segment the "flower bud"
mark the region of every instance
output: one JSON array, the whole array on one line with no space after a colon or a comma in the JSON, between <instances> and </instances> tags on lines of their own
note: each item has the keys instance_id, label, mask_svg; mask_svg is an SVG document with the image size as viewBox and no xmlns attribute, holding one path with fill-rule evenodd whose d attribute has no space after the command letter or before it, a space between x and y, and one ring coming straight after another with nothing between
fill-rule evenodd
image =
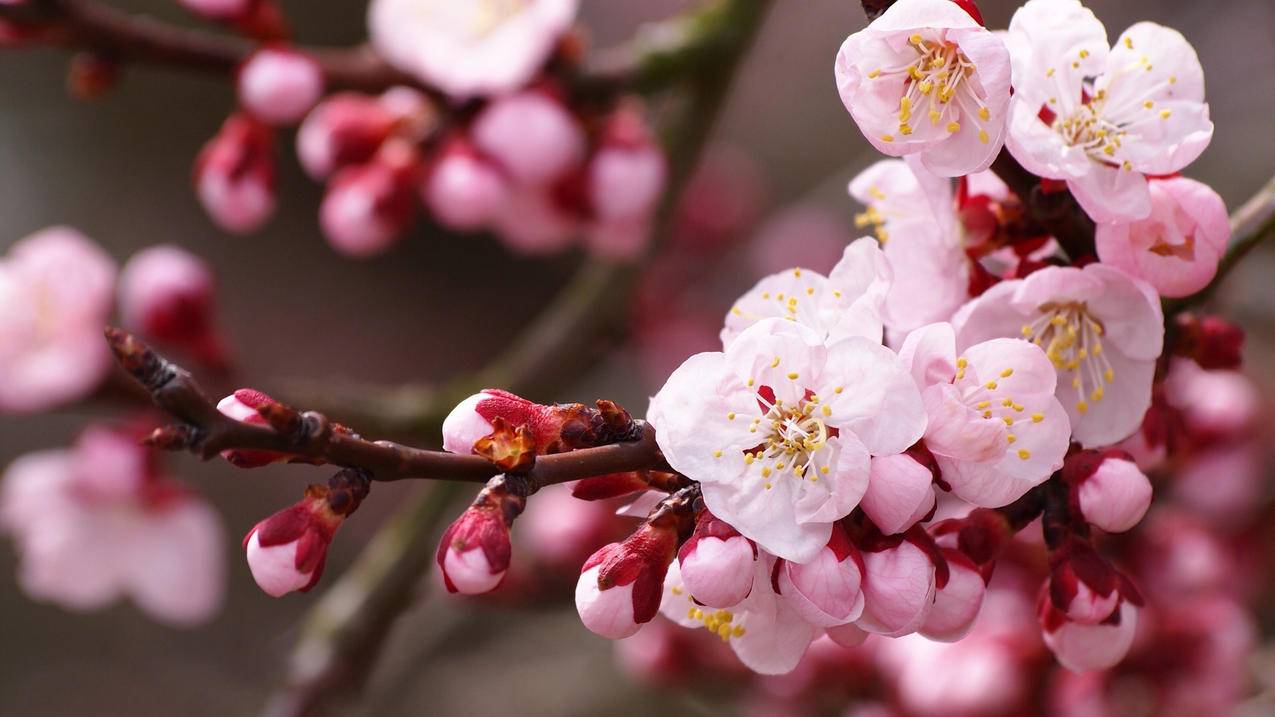
<instances>
[{"instance_id":1,"label":"flower bud","mask_svg":"<svg viewBox=\"0 0 1275 717\"><path fill-rule=\"evenodd\" d=\"M297 154L302 167L315 180L324 180L335 171L344 167L369 161L394 130L399 117L377 98L346 91L327 98L306 116L297 133Z\"/></svg>"},{"instance_id":2,"label":"flower bud","mask_svg":"<svg viewBox=\"0 0 1275 717\"><path fill-rule=\"evenodd\" d=\"M551 193L541 190L520 188L511 193L502 211L497 214L493 223L493 229L504 244L514 252L534 256L551 254L565 250L570 245L578 230L577 218L558 205Z\"/></svg>"},{"instance_id":3,"label":"flower bud","mask_svg":"<svg viewBox=\"0 0 1275 717\"><path fill-rule=\"evenodd\" d=\"M949 579L943 587L936 590L935 598L923 625L917 632L933 641L954 642L963 638L973 625L979 614L986 592L986 586L982 574L968 557L956 550L946 549L942 551L950 572Z\"/></svg>"},{"instance_id":4,"label":"flower bud","mask_svg":"<svg viewBox=\"0 0 1275 717\"><path fill-rule=\"evenodd\" d=\"M277 173L273 155L274 136L269 128L243 113L229 116L219 132L204 146L196 160L194 174L196 193L202 205L214 221L225 230L239 235L257 231L275 212Z\"/></svg>"},{"instance_id":5,"label":"flower bud","mask_svg":"<svg viewBox=\"0 0 1275 717\"><path fill-rule=\"evenodd\" d=\"M501 418L511 427L527 427L534 440L536 453L542 455L636 438L636 424L628 413L611 402L599 401L596 408L575 404L541 405L501 389L485 389L461 402L443 421L443 446L446 451L462 454L474 453L474 443L494 432L494 419Z\"/></svg>"},{"instance_id":6,"label":"flower bud","mask_svg":"<svg viewBox=\"0 0 1275 717\"><path fill-rule=\"evenodd\" d=\"M1115 449L1104 451L1085 451L1069 457L1063 471L1077 492L1080 510L1085 520L1107 532L1117 533L1129 530L1141 520L1148 510L1152 497L1152 485L1127 453Z\"/></svg>"},{"instance_id":7,"label":"flower bud","mask_svg":"<svg viewBox=\"0 0 1275 717\"><path fill-rule=\"evenodd\" d=\"M382 253L398 240L413 218L415 207L413 181L417 164L415 150L405 144L388 144L369 163L341 170L330 182L320 209L320 224L331 245L341 253L355 257L367 257Z\"/></svg>"},{"instance_id":8,"label":"flower bud","mask_svg":"<svg viewBox=\"0 0 1275 717\"><path fill-rule=\"evenodd\" d=\"M1069 621L1090 625L1099 623L1111 616L1120 603L1120 575L1087 544L1076 541L1072 541L1054 555L1054 563L1047 583L1049 596L1054 607L1063 612Z\"/></svg>"},{"instance_id":9,"label":"flower bud","mask_svg":"<svg viewBox=\"0 0 1275 717\"><path fill-rule=\"evenodd\" d=\"M268 48L254 52L240 69L237 80L238 95L241 106L257 118L272 125L289 125L300 121L322 96L324 85L323 73L318 63L312 58L294 50Z\"/></svg>"},{"instance_id":10,"label":"flower bud","mask_svg":"<svg viewBox=\"0 0 1275 717\"><path fill-rule=\"evenodd\" d=\"M127 262L120 276L119 287L121 316L125 326L156 340L185 348L207 363L220 364L224 358L220 338L216 335L213 324L215 290L213 272L202 259L174 245L160 245L140 251Z\"/></svg>"},{"instance_id":11,"label":"flower bud","mask_svg":"<svg viewBox=\"0 0 1275 717\"><path fill-rule=\"evenodd\" d=\"M458 137L451 140L440 152L421 189L422 200L435 220L442 226L459 231L472 231L484 228L492 221L507 201L509 186L497 167L478 154L467 139Z\"/></svg>"},{"instance_id":12,"label":"flower bud","mask_svg":"<svg viewBox=\"0 0 1275 717\"><path fill-rule=\"evenodd\" d=\"M664 580L677 548L678 533L671 527L648 522L621 543L612 543L598 550L584 563L575 594L575 601L581 620L588 629L601 636L620 640L634 634L659 611Z\"/></svg>"},{"instance_id":13,"label":"flower bud","mask_svg":"<svg viewBox=\"0 0 1275 717\"><path fill-rule=\"evenodd\" d=\"M526 501L520 491L512 490L508 480L503 475L491 479L472 504L443 534L436 557L448 592L472 595L490 592L500 585L509 569L511 550L509 530L515 517L523 511Z\"/></svg>"},{"instance_id":14,"label":"flower bud","mask_svg":"<svg viewBox=\"0 0 1275 717\"><path fill-rule=\"evenodd\" d=\"M1114 666L1124 658L1132 644L1136 629L1139 610L1135 605L1126 600L1104 620L1095 624L1084 624L1069 620L1065 614L1054 607L1043 594L1039 611L1043 640L1062 666L1076 673L1106 669Z\"/></svg>"},{"instance_id":15,"label":"flower bud","mask_svg":"<svg viewBox=\"0 0 1275 717\"><path fill-rule=\"evenodd\" d=\"M345 469L334 476L327 487L316 485L308 486L304 499L258 523L245 537L243 542L249 566L255 580L263 591L275 598L294 591L305 592L312 588L322 575L328 548L335 533L345 518L356 509L368 492L368 477L356 469Z\"/></svg>"},{"instance_id":16,"label":"flower bud","mask_svg":"<svg viewBox=\"0 0 1275 717\"><path fill-rule=\"evenodd\" d=\"M478 149L504 167L514 182L529 187L544 187L559 179L582 163L585 153L585 136L579 122L558 99L543 91L528 90L493 100L477 117L472 128L473 141Z\"/></svg>"},{"instance_id":17,"label":"flower bud","mask_svg":"<svg viewBox=\"0 0 1275 717\"><path fill-rule=\"evenodd\" d=\"M777 582L780 593L800 616L812 625L825 628L852 622L860 617L864 608L864 596L862 590L863 571L860 553L851 543L843 527L834 522L831 537L827 545L809 562L800 565L786 560L777 564Z\"/></svg>"},{"instance_id":18,"label":"flower bud","mask_svg":"<svg viewBox=\"0 0 1275 717\"><path fill-rule=\"evenodd\" d=\"M753 543L728 524L704 510L699 516L692 536L680 548L678 558L682 579L695 600L708 607L727 608L736 605L745 599L751 591L754 579L754 562L757 557L757 550Z\"/></svg>"},{"instance_id":19,"label":"flower bud","mask_svg":"<svg viewBox=\"0 0 1275 717\"><path fill-rule=\"evenodd\" d=\"M266 420L257 410L262 407L276 401L270 396L254 389L243 388L220 400L217 407L220 412L233 419L247 424L264 426L268 425ZM234 466L242 468L255 468L279 462L287 462L290 458L285 454L270 451L249 449L245 450L226 450L221 453L222 457Z\"/></svg>"},{"instance_id":20,"label":"flower bud","mask_svg":"<svg viewBox=\"0 0 1275 717\"><path fill-rule=\"evenodd\" d=\"M935 595L935 565L924 551L911 542L903 541L894 546L876 551L863 551L864 574L862 585L864 600L863 614L855 624L867 632L896 637L914 632L924 624Z\"/></svg>"},{"instance_id":21,"label":"flower bud","mask_svg":"<svg viewBox=\"0 0 1275 717\"><path fill-rule=\"evenodd\" d=\"M663 153L652 137L639 112L630 107L623 107L615 112L608 120L603 132L600 146L589 163L587 179L588 198L594 217L603 223L650 218L666 184L667 168Z\"/></svg>"},{"instance_id":22,"label":"flower bud","mask_svg":"<svg viewBox=\"0 0 1275 717\"><path fill-rule=\"evenodd\" d=\"M1214 315L1200 316L1185 312L1177 316L1178 339L1173 351L1176 355L1192 357L1200 367L1207 370L1224 369L1238 369L1242 363L1242 352L1245 334L1242 328Z\"/></svg>"},{"instance_id":23,"label":"flower bud","mask_svg":"<svg viewBox=\"0 0 1275 717\"><path fill-rule=\"evenodd\" d=\"M934 508L935 502L932 471L907 454L872 457L869 485L859 505L881 532L888 535L904 532L923 518Z\"/></svg>"}]
</instances>

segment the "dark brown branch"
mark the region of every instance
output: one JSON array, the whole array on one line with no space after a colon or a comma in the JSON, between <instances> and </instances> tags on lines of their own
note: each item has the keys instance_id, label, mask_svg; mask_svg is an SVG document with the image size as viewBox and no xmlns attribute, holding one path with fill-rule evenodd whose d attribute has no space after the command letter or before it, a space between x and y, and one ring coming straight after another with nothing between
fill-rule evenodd
<instances>
[{"instance_id":1,"label":"dark brown branch","mask_svg":"<svg viewBox=\"0 0 1275 717\"><path fill-rule=\"evenodd\" d=\"M1004 183L1020 198L1033 221L1046 233L1055 238L1072 261L1095 254L1095 224L1079 205L1069 191L1045 192L1041 187L1040 178L1023 168L1007 149L1002 149L991 168Z\"/></svg>"},{"instance_id":2,"label":"dark brown branch","mask_svg":"<svg viewBox=\"0 0 1275 717\"><path fill-rule=\"evenodd\" d=\"M223 415L186 369L173 364L125 331L113 328L106 331L107 340L122 366L146 389L157 405L180 423L157 431L154 442L162 448L187 450L207 460L225 450L262 450L285 454L306 462L364 468L378 481L418 479L483 483L501 471L494 464L482 457L421 449L386 441L369 441L315 412L298 412L278 404L261 410L271 426L250 425ZM642 430L640 439L537 458L524 477L536 488L609 473L639 470L669 470L656 443L654 429L637 421Z\"/></svg>"}]
</instances>

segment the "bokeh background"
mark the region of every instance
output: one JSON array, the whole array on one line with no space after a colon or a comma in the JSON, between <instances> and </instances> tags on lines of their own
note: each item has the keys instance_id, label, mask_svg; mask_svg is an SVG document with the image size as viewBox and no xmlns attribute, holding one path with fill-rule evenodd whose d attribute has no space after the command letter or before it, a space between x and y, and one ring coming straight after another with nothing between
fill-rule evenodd
<instances>
[{"instance_id":1,"label":"bokeh background","mask_svg":"<svg viewBox=\"0 0 1275 717\"><path fill-rule=\"evenodd\" d=\"M121 261L137 249L160 242L177 243L207 258L220 274L222 324L234 345L245 383L288 397L360 381L387 385L445 379L490 357L554 294L582 258L573 254L545 260L517 260L488 237L451 237L421 225L390 255L359 263L335 255L319 235L316 214L321 188L306 179L285 151L279 214L263 233L249 237L225 236L204 217L188 184L193 157L233 105L232 87L223 79L131 66L116 90L97 102L73 102L64 91L66 54L52 50L0 51L0 249L42 227L61 223L80 228ZM126 603L98 613L74 614L28 601L15 585L13 548L0 545L0 715L222 715L255 713L276 683L302 617L319 593L271 600L255 587L238 550L238 535L326 475L294 466L247 472L173 455L170 471L197 486L220 510L227 526L229 591L223 614L205 627L182 631L158 626ZM429 591L400 624L356 714L398 715L719 713L721 704L647 692L618 676L610 646L578 624L568 592L532 610L453 600ZM779 0L731 95L713 142L752 163L759 186L744 198L758 225L779 217L792 221L792 205L818 208L818 227L853 239L853 205L844 195L845 180L876 158L844 111L833 86L832 59L841 41L865 23L858 3L850 0ZM1135 21L1148 19L1181 29L1201 55L1217 134L1190 175L1211 184L1235 208L1275 171L1275 5L1268 0L1091 0L1088 4L1115 34ZM1275 385L1272 357L1275 253L1258 252L1228 282L1221 303L1249 330L1248 371L1267 389ZM612 396L640 412L657 383L631 351L603 361L564 394L532 398L573 401ZM66 445L89 418L110 412L101 406L21 418L0 416L0 466L29 450ZM359 0L331 3L284 1L301 43L343 45L363 40L363 5ZM640 23L692 5L672 0L583 2L583 21L599 47L623 40ZM340 574L412 485L380 485L332 547L327 581ZM723 253L705 271L711 288L703 310L721 316L739 291L759 276L758 247L743 243ZM647 338L674 356L703 348L712 336L658 327ZM129 0L112 4L190 23L171 0ZM1007 0L980 2L990 27L1005 27L1015 5Z\"/></svg>"}]
</instances>

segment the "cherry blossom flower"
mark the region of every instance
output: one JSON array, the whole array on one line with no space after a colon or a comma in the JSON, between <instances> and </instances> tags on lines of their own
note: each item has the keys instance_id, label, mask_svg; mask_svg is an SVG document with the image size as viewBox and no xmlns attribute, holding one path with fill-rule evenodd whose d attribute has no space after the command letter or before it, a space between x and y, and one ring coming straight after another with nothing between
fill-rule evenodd
<instances>
[{"instance_id":1,"label":"cherry blossom flower","mask_svg":"<svg viewBox=\"0 0 1275 717\"><path fill-rule=\"evenodd\" d=\"M868 488L861 501L860 506L874 524L886 535L902 533L924 518L935 506L935 496L932 471L907 454L890 455L872 458Z\"/></svg>"},{"instance_id":2,"label":"cherry blossom flower","mask_svg":"<svg viewBox=\"0 0 1275 717\"><path fill-rule=\"evenodd\" d=\"M578 219L560 206L549 190L518 187L511 194L494 220L493 227L499 239L511 250L518 253L533 256L557 253L569 247L579 231Z\"/></svg>"},{"instance_id":3,"label":"cherry blossom flower","mask_svg":"<svg viewBox=\"0 0 1275 717\"><path fill-rule=\"evenodd\" d=\"M1156 361L1162 349L1164 330L1160 301L1151 287L1113 267L1092 263L1084 268L1051 267L1035 272L1025 279L1001 282L962 308L953 319L958 351L997 337L1020 336L1042 347L1058 372L1057 396L1070 417L1073 439L1088 447L1108 445L1126 438L1138 428L1151 401L1151 387Z\"/></svg>"},{"instance_id":4,"label":"cherry blossom flower","mask_svg":"<svg viewBox=\"0 0 1275 717\"><path fill-rule=\"evenodd\" d=\"M0 260L0 412L27 412L44 410L79 399L89 393L104 379L111 367L111 357L101 334L112 308L116 269L113 260L80 232L66 227L52 227L15 242Z\"/></svg>"},{"instance_id":5,"label":"cherry blossom flower","mask_svg":"<svg viewBox=\"0 0 1275 717\"><path fill-rule=\"evenodd\" d=\"M250 234L261 228L275 212L277 195L277 170L274 157L274 138L272 129L242 112L229 116L217 134L204 147L196 159L194 177L196 193L203 207L217 225L233 234Z\"/></svg>"},{"instance_id":6,"label":"cherry blossom flower","mask_svg":"<svg viewBox=\"0 0 1275 717\"><path fill-rule=\"evenodd\" d=\"M287 125L300 121L321 98L324 86L322 69L313 58L294 50L279 48L264 48L253 53L239 70L237 85L239 100L242 106L257 118L274 125Z\"/></svg>"},{"instance_id":7,"label":"cherry blossom flower","mask_svg":"<svg viewBox=\"0 0 1275 717\"><path fill-rule=\"evenodd\" d=\"M1041 604L1041 617L1044 641L1062 666L1074 672L1083 672L1110 668L1124 658L1132 644L1138 620L1139 609L1128 601L1122 600L1118 609L1105 621L1095 624L1078 623L1067 619L1066 615L1045 600Z\"/></svg>"},{"instance_id":8,"label":"cherry blossom flower","mask_svg":"<svg viewBox=\"0 0 1275 717\"><path fill-rule=\"evenodd\" d=\"M826 346L820 334L796 322L768 318L743 331L721 352L697 353L676 370L652 401L647 419L656 427L659 445L672 468L701 483L705 505L717 516L773 554L798 563L810 560L827 544L834 522L851 512L865 493L869 476L869 455L892 455L912 445L924 430L925 420L919 394L897 356L879 344L857 336Z\"/></svg>"},{"instance_id":9,"label":"cherry blossom flower","mask_svg":"<svg viewBox=\"0 0 1275 717\"><path fill-rule=\"evenodd\" d=\"M950 324L934 324L910 333L899 353L921 389L928 417L924 443L935 459L943 480L959 498L983 507L998 507L1008 504L1042 482L1061 466L1069 444L1070 426L1068 416L1055 395L1057 374L1044 350L1022 339L995 339L968 346L958 357L956 335Z\"/></svg>"},{"instance_id":10,"label":"cherry blossom flower","mask_svg":"<svg viewBox=\"0 0 1275 717\"><path fill-rule=\"evenodd\" d=\"M858 627L868 632L894 638L914 632L923 627L935 601L936 585L936 569L931 557L910 541L904 540L896 545L879 550L865 550L862 554L864 567L863 590L865 601L863 615L855 622Z\"/></svg>"},{"instance_id":11,"label":"cherry blossom flower","mask_svg":"<svg viewBox=\"0 0 1275 717\"><path fill-rule=\"evenodd\" d=\"M489 483L465 512L449 526L441 538L436 558L448 592L476 595L492 591L502 583L510 566L511 547L509 530L512 520L525 508L525 498L509 491L503 477L498 477Z\"/></svg>"},{"instance_id":12,"label":"cherry blossom flower","mask_svg":"<svg viewBox=\"0 0 1275 717\"><path fill-rule=\"evenodd\" d=\"M899 0L863 30L850 36L840 48L835 67L837 85L842 101L870 143L880 152L895 157L916 154L925 167L939 176L955 177L988 169L1003 144L1010 97L1011 64L1004 42L987 30L965 10L949 0Z\"/></svg>"},{"instance_id":13,"label":"cherry blossom flower","mask_svg":"<svg viewBox=\"0 0 1275 717\"><path fill-rule=\"evenodd\" d=\"M155 340L172 344L190 351L201 360L219 366L224 360L224 350L214 325L214 312L216 300L215 281L211 268L200 258L174 245L159 245L142 250L131 257L125 265L120 275L118 291L121 317L125 326Z\"/></svg>"},{"instance_id":14,"label":"cherry blossom flower","mask_svg":"<svg viewBox=\"0 0 1275 717\"><path fill-rule=\"evenodd\" d=\"M563 102L546 90L532 89L494 100L476 117L471 128L471 136L475 147L503 167L512 181L524 187L542 188L554 182L582 163L586 152L585 136L582 127Z\"/></svg>"},{"instance_id":15,"label":"cherry blossom flower","mask_svg":"<svg viewBox=\"0 0 1275 717\"><path fill-rule=\"evenodd\" d=\"M368 8L368 26L372 43L379 53L399 69L414 75L423 82L459 99L510 92L526 84L543 66L559 39L574 21L579 0L477 0L458 4L452 0L374 0Z\"/></svg>"},{"instance_id":16,"label":"cherry blossom flower","mask_svg":"<svg viewBox=\"0 0 1275 717\"><path fill-rule=\"evenodd\" d=\"M369 163L342 169L330 181L319 212L321 226L331 246L345 255L362 258L381 254L393 246L414 218L416 207L414 193L417 156L413 148L401 141L386 144Z\"/></svg>"},{"instance_id":17,"label":"cherry blossom flower","mask_svg":"<svg viewBox=\"0 0 1275 717\"><path fill-rule=\"evenodd\" d=\"M400 119L381 99L351 92L342 92L326 98L306 116L297 132L296 153L303 168L314 180L323 180L342 167L366 162L372 158L378 149L394 130Z\"/></svg>"},{"instance_id":18,"label":"cherry blossom flower","mask_svg":"<svg viewBox=\"0 0 1275 717\"><path fill-rule=\"evenodd\" d=\"M774 568L775 558L763 553L754 565L754 583L747 599L730 609L706 609L696 604L686 588L676 563L670 566L665 582L660 611L664 616L685 627L705 629L729 644L741 661L753 671L767 675L786 674L798 665L818 631L798 615L788 602L774 592L770 576Z\"/></svg>"},{"instance_id":19,"label":"cherry blossom flower","mask_svg":"<svg viewBox=\"0 0 1275 717\"><path fill-rule=\"evenodd\" d=\"M1065 182L1085 211L1099 223L1141 220L1152 212L1146 175L1170 175L1192 163L1209 144L1214 130L1204 98L1204 75L1195 51L1179 32L1147 21L1132 26L1108 49L1106 28L1077 0L1029 0L1012 18L1007 39L1014 65L1014 91L1006 146L1030 173Z\"/></svg>"},{"instance_id":20,"label":"cherry blossom flower","mask_svg":"<svg viewBox=\"0 0 1275 717\"><path fill-rule=\"evenodd\" d=\"M757 549L750 541L729 525L706 510L699 516L693 535L679 548L678 561L681 577L696 602L708 607L727 608L739 603L747 597L753 587L754 563L757 558Z\"/></svg>"},{"instance_id":21,"label":"cherry blossom flower","mask_svg":"<svg viewBox=\"0 0 1275 717\"><path fill-rule=\"evenodd\" d=\"M139 446L135 432L98 426L87 429L71 449L45 451L20 457L9 466L0 485L0 527L14 537L20 558L18 585L33 598L76 610L99 609L126 595L151 617L177 627L208 621L220 608L223 593L222 528L218 516L203 500L179 484L159 475L149 450Z\"/></svg>"},{"instance_id":22,"label":"cherry blossom flower","mask_svg":"<svg viewBox=\"0 0 1275 717\"><path fill-rule=\"evenodd\" d=\"M831 341L849 337L860 337L879 343L883 335L882 308L894 275L889 263L873 239L861 237L846 248L840 261L827 276L803 268L793 268L767 277L738 299L726 317L721 336L723 346L728 346L741 332L759 321L774 318L783 318L810 328Z\"/></svg>"},{"instance_id":23,"label":"cherry blossom flower","mask_svg":"<svg viewBox=\"0 0 1275 717\"><path fill-rule=\"evenodd\" d=\"M968 557L956 550L944 549L942 553L949 569L948 581L941 587L936 589L934 602L918 632L929 639L944 642L955 642L963 639L973 626L982 608L986 592L986 583L983 576Z\"/></svg>"},{"instance_id":24,"label":"cherry blossom flower","mask_svg":"<svg viewBox=\"0 0 1275 717\"><path fill-rule=\"evenodd\" d=\"M1191 295L1207 286L1216 274L1218 263L1231 238L1229 219L1224 200L1207 185L1182 177L1149 181L1150 215L1140 221L1098 225L1095 238L1100 259L1146 281L1164 297L1182 297Z\"/></svg>"}]
</instances>

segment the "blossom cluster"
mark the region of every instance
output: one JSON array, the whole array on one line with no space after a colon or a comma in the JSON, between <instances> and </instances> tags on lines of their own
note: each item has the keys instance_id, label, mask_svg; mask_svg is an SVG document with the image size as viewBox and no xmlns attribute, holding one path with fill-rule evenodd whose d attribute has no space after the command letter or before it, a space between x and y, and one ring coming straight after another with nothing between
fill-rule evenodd
<instances>
[{"instance_id":1,"label":"blossom cluster","mask_svg":"<svg viewBox=\"0 0 1275 717\"><path fill-rule=\"evenodd\" d=\"M237 74L239 108L197 157L194 175L196 194L213 220L229 232L243 234L260 230L276 210L278 174L275 156L278 128L297 125L296 154L307 175L327 186L318 221L332 248L348 256L363 257L384 253L405 235L422 206L437 225L461 234L489 230L514 252L533 255L555 253L579 243L592 253L613 260L631 260L645 249L649 225L665 184L666 162L636 99L589 105L574 101L554 67L569 62L569 36L578 6L575 0L485 1L459 4L437 0L377 0L369 6L368 23L373 49L403 75L403 83L376 96L347 90L325 96L328 83L319 59L282 43L271 43L245 59ZM225 17L221 2L213 2L202 14ZM259 3L243 4L242 13L258 12Z\"/></svg>"}]
</instances>

